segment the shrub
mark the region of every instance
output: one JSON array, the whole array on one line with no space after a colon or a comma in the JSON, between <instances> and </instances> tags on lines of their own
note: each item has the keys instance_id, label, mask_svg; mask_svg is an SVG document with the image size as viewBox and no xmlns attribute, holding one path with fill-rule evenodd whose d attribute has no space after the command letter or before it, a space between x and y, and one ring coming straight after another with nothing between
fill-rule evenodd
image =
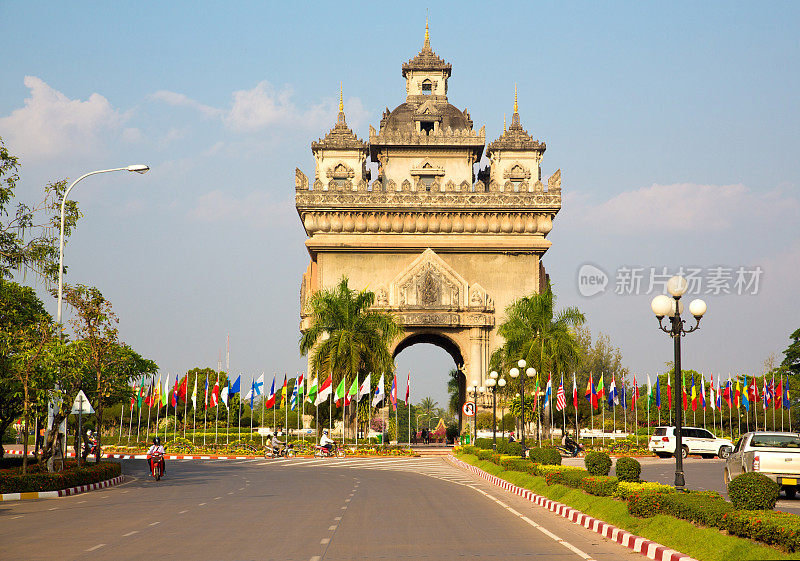
<instances>
[{"instance_id":1,"label":"shrub","mask_svg":"<svg viewBox=\"0 0 800 561\"><path fill-rule=\"evenodd\" d=\"M654 482L632 482L620 481L613 496L618 499L627 500L633 494L638 492L647 491L666 493L676 492L673 487Z\"/></svg>"},{"instance_id":2,"label":"shrub","mask_svg":"<svg viewBox=\"0 0 800 561\"><path fill-rule=\"evenodd\" d=\"M609 474L612 462L610 457L608 454L601 452L587 452L585 459L585 466L590 475L597 476L606 476Z\"/></svg>"},{"instance_id":3,"label":"shrub","mask_svg":"<svg viewBox=\"0 0 800 561\"><path fill-rule=\"evenodd\" d=\"M758 511L732 511L723 514L724 527L730 534L755 540L769 545L778 546L790 552L800 550L800 517L794 514L782 512Z\"/></svg>"},{"instance_id":4,"label":"shrub","mask_svg":"<svg viewBox=\"0 0 800 561\"><path fill-rule=\"evenodd\" d=\"M661 513L662 504L667 494L653 491L641 491L633 494L628 497L628 512L633 516L641 518L648 518Z\"/></svg>"},{"instance_id":5,"label":"shrub","mask_svg":"<svg viewBox=\"0 0 800 561\"><path fill-rule=\"evenodd\" d=\"M588 476L588 472L582 469L573 467L564 467L564 468L549 471L545 476L545 480L548 485L559 484L574 488L581 488L581 483L582 479Z\"/></svg>"},{"instance_id":6,"label":"shrub","mask_svg":"<svg viewBox=\"0 0 800 561\"><path fill-rule=\"evenodd\" d=\"M488 450L492 450L492 439L488 438L477 438L475 441L475 446L480 449Z\"/></svg>"},{"instance_id":7,"label":"shrub","mask_svg":"<svg viewBox=\"0 0 800 561\"><path fill-rule=\"evenodd\" d=\"M520 457L522 452L521 444L516 442L508 442L505 440L498 440L497 445L497 449L498 453L510 455L514 455Z\"/></svg>"},{"instance_id":8,"label":"shrub","mask_svg":"<svg viewBox=\"0 0 800 561\"><path fill-rule=\"evenodd\" d=\"M728 485L728 495L736 510L773 510L777 501L780 490L780 486L765 475L758 473L753 472L742 474L734 478Z\"/></svg>"},{"instance_id":9,"label":"shrub","mask_svg":"<svg viewBox=\"0 0 800 561\"><path fill-rule=\"evenodd\" d=\"M616 475L620 481L630 482L634 482L638 481L641 473L641 464L636 460L629 457L622 457L617 460L615 470Z\"/></svg>"},{"instance_id":10,"label":"shrub","mask_svg":"<svg viewBox=\"0 0 800 561\"><path fill-rule=\"evenodd\" d=\"M505 469L509 471L516 471L526 473L531 473L529 471L533 464L530 460L524 460L520 458L516 457L505 457L500 460L499 464Z\"/></svg>"},{"instance_id":11,"label":"shrub","mask_svg":"<svg viewBox=\"0 0 800 561\"><path fill-rule=\"evenodd\" d=\"M68 462L64 471L57 473L51 473L44 471L34 471L23 476L17 472L20 470L6 470L0 474L0 493L9 493L59 490L97 482L113 478L121 474L121 465L116 462L102 462L98 464L91 463L78 467L77 462ZM36 470L41 469L38 464L34 464L28 469Z\"/></svg>"},{"instance_id":12,"label":"shrub","mask_svg":"<svg viewBox=\"0 0 800 561\"><path fill-rule=\"evenodd\" d=\"M532 461L544 465L561 465L561 454L557 449L548 447L535 447L528 450L529 457Z\"/></svg>"},{"instance_id":13,"label":"shrub","mask_svg":"<svg viewBox=\"0 0 800 561\"><path fill-rule=\"evenodd\" d=\"M492 452L488 450L484 450L480 449L478 450L477 451L477 456L479 460L491 460L492 456Z\"/></svg>"},{"instance_id":14,"label":"shrub","mask_svg":"<svg viewBox=\"0 0 800 561\"><path fill-rule=\"evenodd\" d=\"M460 447L460 451L466 454L475 455L477 455L478 451L478 450L475 446L469 445L465 445Z\"/></svg>"},{"instance_id":15,"label":"shrub","mask_svg":"<svg viewBox=\"0 0 800 561\"><path fill-rule=\"evenodd\" d=\"M722 498L717 492L697 492L679 493L675 492L665 497L662 504L662 512L686 520L709 527L722 528L724 524L723 515L733 510L733 506Z\"/></svg>"},{"instance_id":16,"label":"shrub","mask_svg":"<svg viewBox=\"0 0 800 561\"><path fill-rule=\"evenodd\" d=\"M618 485L618 480L616 477L606 476L590 476L592 475L581 478L580 483L580 488L591 495L600 496L612 496Z\"/></svg>"}]
</instances>

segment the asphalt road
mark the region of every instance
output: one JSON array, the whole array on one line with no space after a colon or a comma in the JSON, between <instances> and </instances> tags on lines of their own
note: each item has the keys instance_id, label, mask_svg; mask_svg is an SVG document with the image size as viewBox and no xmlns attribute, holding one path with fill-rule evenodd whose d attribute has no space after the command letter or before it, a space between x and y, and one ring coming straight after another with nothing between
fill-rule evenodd
<instances>
[{"instance_id":1,"label":"asphalt road","mask_svg":"<svg viewBox=\"0 0 800 561\"><path fill-rule=\"evenodd\" d=\"M123 461L123 470L132 480L120 486L60 499L0 503L0 557L5 561L18 560L87 559L139 560L143 559L248 560L437 559L617 559L639 555L444 462L441 458L360 459L356 458L311 460L168 461L166 477L158 483L145 475L145 461Z\"/></svg>"}]
</instances>

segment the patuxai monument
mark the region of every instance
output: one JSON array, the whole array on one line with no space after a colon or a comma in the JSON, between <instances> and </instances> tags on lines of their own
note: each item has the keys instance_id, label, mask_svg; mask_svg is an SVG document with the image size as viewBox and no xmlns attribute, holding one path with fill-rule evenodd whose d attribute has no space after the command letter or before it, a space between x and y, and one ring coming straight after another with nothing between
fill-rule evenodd
<instances>
[{"instance_id":1,"label":"patuxai monument","mask_svg":"<svg viewBox=\"0 0 800 561\"><path fill-rule=\"evenodd\" d=\"M296 207L308 238L305 242L310 258L301 286L301 330L308 326L309 300L313 291L334 286L345 275L354 289L368 288L376 294L376 307L393 313L404 327L404 334L395 342L394 355L416 343L432 343L448 351L465 376L463 380L486 379L490 352L499 346L497 330L505 309L514 299L541 290L547 280L542 258L552 243L546 239L561 205L560 169L543 183L540 166L546 146L524 130L515 98L511 123L496 140L486 143L485 127L475 131L470 113L449 103L448 82L452 67L432 51L427 26L422 50L402 66L406 99L393 110L385 109L378 130L370 125L368 142L360 139L347 125L341 99L336 125L322 138L310 144L316 165L312 179L296 169ZM371 177L367 163L377 163L377 177ZM481 167L484 149L488 162Z\"/></svg>"}]
</instances>

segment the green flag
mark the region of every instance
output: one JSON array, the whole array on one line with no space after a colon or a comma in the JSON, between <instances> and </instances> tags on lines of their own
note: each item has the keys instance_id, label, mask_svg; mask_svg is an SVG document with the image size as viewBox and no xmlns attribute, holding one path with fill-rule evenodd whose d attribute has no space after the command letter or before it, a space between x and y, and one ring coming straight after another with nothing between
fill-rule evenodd
<instances>
[{"instance_id":1,"label":"green flag","mask_svg":"<svg viewBox=\"0 0 800 561\"><path fill-rule=\"evenodd\" d=\"M310 380L310 386L308 390L307 401L312 404L315 402L318 391L318 382L316 377Z\"/></svg>"},{"instance_id":2,"label":"green flag","mask_svg":"<svg viewBox=\"0 0 800 561\"><path fill-rule=\"evenodd\" d=\"M345 397L346 386L345 385L345 378L344 376L336 388L334 396L334 401L337 402Z\"/></svg>"},{"instance_id":3,"label":"green flag","mask_svg":"<svg viewBox=\"0 0 800 561\"><path fill-rule=\"evenodd\" d=\"M347 394L348 398L352 399L356 397L358 392L358 379L359 378L355 377L351 386Z\"/></svg>"}]
</instances>

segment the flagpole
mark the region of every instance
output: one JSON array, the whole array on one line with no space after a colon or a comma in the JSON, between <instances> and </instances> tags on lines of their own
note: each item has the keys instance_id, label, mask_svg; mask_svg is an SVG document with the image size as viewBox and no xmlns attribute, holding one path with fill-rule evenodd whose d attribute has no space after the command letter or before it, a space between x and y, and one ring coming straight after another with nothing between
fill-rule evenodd
<instances>
[{"instance_id":1,"label":"flagpole","mask_svg":"<svg viewBox=\"0 0 800 561\"><path fill-rule=\"evenodd\" d=\"M241 441L241 414L242 410L241 383L240 386L239 398L238 411L238 435L237 439Z\"/></svg>"},{"instance_id":2,"label":"flagpole","mask_svg":"<svg viewBox=\"0 0 800 561\"><path fill-rule=\"evenodd\" d=\"M287 443L288 441L288 406L287 399L288 387L288 383L284 386L283 393L283 406L285 410L285 427L287 434ZM285 376L289 376L286 373Z\"/></svg>"},{"instance_id":3,"label":"flagpole","mask_svg":"<svg viewBox=\"0 0 800 561\"><path fill-rule=\"evenodd\" d=\"M193 402L193 419L192 444L195 445L196 433L196 396L195 394L195 398ZM195 373L195 390L196 390L197 380L197 376ZM193 393L197 394L196 393L196 391ZM188 373L187 376L188 379Z\"/></svg>"},{"instance_id":4,"label":"flagpole","mask_svg":"<svg viewBox=\"0 0 800 561\"><path fill-rule=\"evenodd\" d=\"M203 446L206 447L207 419L207 410L208 388L208 374L206 373L205 379L204 402L204 412L203 416L204 418L203 441Z\"/></svg>"},{"instance_id":5,"label":"flagpole","mask_svg":"<svg viewBox=\"0 0 800 561\"><path fill-rule=\"evenodd\" d=\"M173 393L176 402L174 408L175 425L174 426L174 440L177 440L177 415L179 402L180 398L177 384L177 377L176 379L176 383L173 389ZM185 416L184 419L185 421Z\"/></svg>"},{"instance_id":6,"label":"flagpole","mask_svg":"<svg viewBox=\"0 0 800 561\"><path fill-rule=\"evenodd\" d=\"M141 412L141 404L137 407L138 409L137 431L137 436L136 443L138 446L138 443L140 438L140 434ZM141 387L140 390L140 396L138 397L141 397ZM137 401L137 405L139 403L138 399Z\"/></svg>"},{"instance_id":7,"label":"flagpole","mask_svg":"<svg viewBox=\"0 0 800 561\"><path fill-rule=\"evenodd\" d=\"M153 384L152 386L152 379L149 386L148 397L148 416L146 430L146 442L149 442L149 435L151 415L152 401L152 392Z\"/></svg>"},{"instance_id":8,"label":"flagpole","mask_svg":"<svg viewBox=\"0 0 800 561\"><path fill-rule=\"evenodd\" d=\"M164 443L165 445L167 441L168 421L168 412L171 399L167 398L166 402L165 411L165 426ZM165 381L166 382L168 382L169 378L169 372ZM166 397L166 393L165 391L165 395Z\"/></svg>"},{"instance_id":9,"label":"flagpole","mask_svg":"<svg viewBox=\"0 0 800 561\"><path fill-rule=\"evenodd\" d=\"M187 384L186 391L184 397L184 407L183 428L183 438L186 439L187 412L188 400L188 373L187 371L186 380L186 386Z\"/></svg>"},{"instance_id":10,"label":"flagpole","mask_svg":"<svg viewBox=\"0 0 800 561\"><path fill-rule=\"evenodd\" d=\"M123 427L124 413L124 403L122 403L121 413L120 420L120 427L118 437L118 444L121 444L121 439Z\"/></svg>"},{"instance_id":11,"label":"flagpole","mask_svg":"<svg viewBox=\"0 0 800 561\"><path fill-rule=\"evenodd\" d=\"M218 404L219 398L217 397L214 408L215 408L215 447L218 443L218 427L219 409ZM220 373L221 372L217 371L218 377L216 382L215 387L219 387ZM212 391L213 394L213 388Z\"/></svg>"},{"instance_id":12,"label":"flagpole","mask_svg":"<svg viewBox=\"0 0 800 561\"><path fill-rule=\"evenodd\" d=\"M160 416L160 408L161 406L160 395L159 398L157 406L157 415L155 431L154 431L156 436L158 436L158 427ZM159 389L159 395L160 393L160 388ZM160 386L160 382L159 385Z\"/></svg>"},{"instance_id":13,"label":"flagpole","mask_svg":"<svg viewBox=\"0 0 800 561\"><path fill-rule=\"evenodd\" d=\"M134 411L132 406L130 412L129 431L126 446L129 446L131 437L132 435L132 423L133 415Z\"/></svg>"}]
</instances>

